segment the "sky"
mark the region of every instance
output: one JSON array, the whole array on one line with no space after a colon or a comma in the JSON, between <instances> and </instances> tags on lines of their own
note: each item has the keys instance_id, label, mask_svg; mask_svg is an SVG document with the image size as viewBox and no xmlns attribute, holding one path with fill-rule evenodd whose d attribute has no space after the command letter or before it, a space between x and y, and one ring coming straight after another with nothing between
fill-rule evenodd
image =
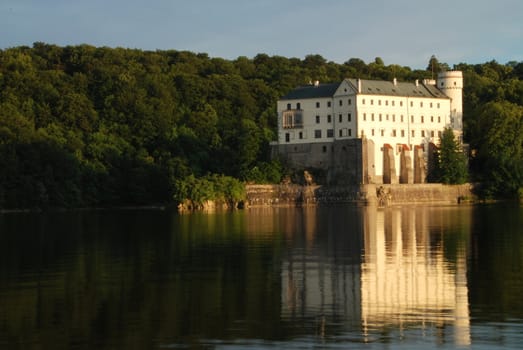
<instances>
[{"instance_id":1,"label":"sky","mask_svg":"<svg viewBox=\"0 0 523 350\"><path fill-rule=\"evenodd\" d=\"M32 46L35 41L62 46L84 44L99 46L134 48L146 50L186 50L232 60L240 56L253 57L260 53L279 56L303 58L310 54L319 54L327 60L342 63L357 57L368 63L381 56L386 65L394 64L425 70L432 55L451 66L461 63L476 64L494 60L503 64L512 61L523 61L523 0L309 0L0 0L0 49L21 46Z\"/></svg>"}]
</instances>

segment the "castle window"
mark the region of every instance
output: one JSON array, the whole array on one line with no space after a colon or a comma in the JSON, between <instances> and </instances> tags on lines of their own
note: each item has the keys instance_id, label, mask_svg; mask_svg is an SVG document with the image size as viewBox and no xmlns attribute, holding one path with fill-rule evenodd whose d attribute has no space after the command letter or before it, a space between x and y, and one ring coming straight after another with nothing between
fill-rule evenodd
<instances>
[{"instance_id":1,"label":"castle window","mask_svg":"<svg viewBox=\"0 0 523 350\"><path fill-rule=\"evenodd\" d=\"M352 130L350 127L348 130L348 136L352 136Z\"/></svg>"},{"instance_id":2,"label":"castle window","mask_svg":"<svg viewBox=\"0 0 523 350\"><path fill-rule=\"evenodd\" d=\"M410 101L410 107L413 107L413 101Z\"/></svg>"},{"instance_id":3,"label":"castle window","mask_svg":"<svg viewBox=\"0 0 523 350\"><path fill-rule=\"evenodd\" d=\"M386 107L387 106L389 105L388 100L385 101L385 102Z\"/></svg>"},{"instance_id":4,"label":"castle window","mask_svg":"<svg viewBox=\"0 0 523 350\"><path fill-rule=\"evenodd\" d=\"M344 136L342 134L342 129L339 129L339 137L340 137Z\"/></svg>"},{"instance_id":5,"label":"castle window","mask_svg":"<svg viewBox=\"0 0 523 350\"><path fill-rule=\"evenodd\" d=\"M440 131L438 131L438 137L441 138L442 136L442 132Z\"/></svg>"},{"instance_id":6,"label":"castle window","mask_svg":"<svg viewBox=\"0 0 523 350\"><path fill-rule=\"evenodd\" d=\"M318 115L316 115L316 123L319 124L320 122L320 116Z\"/></svg>"},{"instance_id":7,"label":"castle window","mask_svg":"<svg viewBox=\"0 0 523 350\"><path fill-rule=\"evenodd\" d=\"M375 132L373 128L371 131L371 135L374 136Z\"/></svg>"},{"instance_id":8,"label":"castle window","mask_svg":"<svg viewBox=\"0 0 523 350\"><path fill-rule=\"evenodd\" d=\"M424 123L424 116L421 116L421 123Z\"/></svg>"},{"instance_id":9,"label":"castle window","mask_svg":"<svg viewBox=\"0 0 523 350\"><path fill-rule=\"evenodd\" d=\"M421 137L425 137L425 132L423 129L421 132Z\"/></svg>"},{"instance_id":10,"label":"castle window","mask_svg":"<svg viewBox=\"0 0 523 350\"><path fill-rule=\"evenodd\" d=\"M351 99L348 99L348 105L351 105L351 101L352 103Z\"/></svg>"},{"instance_id":11,"label":"castle window","mask_svg":"<svg viewBox=\"0 0 523 350\"><path fill-rule=\"evenodd\" d=\"M331 101L328 101L327 103L327 107L331 107Z\"/></svg>"},{"instance_id":12,"label":"castle window","mask_svg":"<svg viewBox=\"0 0 523 350\"><path fill-rule=\"evenodd\" d=\"M394 128L392 131L392 136L395 137L396 137L396 131Z\"/></svg>"},{"instance_id":13,"label":"castle window","mask_svg":"<svg viewBox=\"0 0 523 350\"><path fill-rule=\"evenodd\" d=\"M316 108L320 108L320 102L316 102Z\"/></svg>"},{"instance_id":14,"label":"castle window","mask_svg":"<svg viewBox=\"0 0 523 350\"><path fill-rule=\"evenodd\" d=\"M379 114L379 120L381 123L382 119L382 114Z\"/></svg>"},{"instance_id":15,"label":"castle window","mask_svg":"<svg viewBox=\"0 0 523 350\"><path fill-rule=\"evenodd\" d=\"M348 122L351 122L351 113L348 113Z\"/></svg>"},{"instance_id":16,"label":"castle window","mask_svg":"<svg viewBox=\"0 0 523 350\"><path fill-rule=\"evenodd\" d=\"M441 117L439 115L438 117L438 123L442 122L441 121Z\"/></svg>"},{"instance_id":17,"label":"castle window","mask_svg":"<svg viewBox=\"0 0 523 350\"><path fill-rule=\"evenodd\" d=\"M332 129L328 129L327 132L327 137L330 138L334 137L334 130Z\"/></svg>"},{"instance_id":18,"label":"castle window","mask_svg":"<svg viewBox=\"0 0 523 350\"><path fill-rule=\"evenodd\" d=\"M378 100L378 105L382 106L381 105L381 100Z\"/></svg>"},{"instance_id":19,"label":"castle window","mask_svg":"<svg viewBox=\"0 0 523 350\"><path fill-rule=\"evenodd\" d=\"M285 133L285 140L286 142L290 142L290 133Z\"/></svg>"},{"instance_id":20,"label":"castle window","mask_svg":"<svg viewBox=\"0 0 523 350\"><path fill-rule=\"evenodd\" d=\"M321 135L321 133L322 135L321 130L315 130L315 138L319 138L323 137Z\"/></svg>"},{"instance_id":21,"label":"castle window","mask_svg":"<svg viewBox=\"0 0 523 350\"><path fill-rule=\"evenodd\" d=\"M405 116L401 115L400 119L403 124L404 121L404 117Z\"/></svg>"},{"instance_id":22,"label":"castle window","mask_svg":"<svg viewBox=\"0 0 523 350\"><path fill-rule=\"evenodd\" d=\"M389 114L386 115L386 119L388 122L389 118Z\"/></svg>"},{"instance_id":23,"label":"castle window","mask_svg":"<svg viewBox=\"0 0 523 350\"><path fill-rule=\"evenodd\" d=\"M323 146L322 149L323 153L326 153L327 151L327 146Z\"/></svg>"},{"instance_id":24,"label":"castle window","mask_svg":"<svg viewBox=\"0 0 523 350\"><path fill-rule=\"evenodd\" d=\"M372 113L371 116L371 121L374 121L374 113Z\"/></svg>"},{"instance_id":25,"label":"castle window","mask_svg":"<svg viewBox=\"0 0 523 350\"><path fill-rule=\"evenodd\" d=\"M405 137L405 130L402 129L401 132L401 137Z\"/></svg>"},{"instance_id":26,"label":"castle window","mask_svg":"<svg viewBox=\"0 0 523 350\"><path fill-rule=\"evenodd\" d=\"M411 132L411 136L414 137L415 137L415 130L412 130Z\"/></svg>"},{"instance_id":27,"label":"castle window","mask_svg":"<svg viewBox=\"0 0 523 350\"><path fill-rule=\"evenodd\" d=\"M362 99L362 104L365 105L365 99Z\"/></svg>"},{"instance_id":28,"label":"castle window","mask_svg":"<svg viewBox=\"0 0 523 350\"><path fill-rule=\"evenodd\" d=\"M385 132L384 128L383 130L382 128L380 131L382 138L384 136Z\"/></svg>"},{"instance_id":29,"label":"castle window","mask_svg":"<svg viewBox=\"0 0 523 350\"><path fill-rule=\"evenodd\" d=\"M395 106L395 102L393 99L391 102L392 106Z\"/></svg>"},{"instance_id":30,"label":"castle window","mask_svg":"<svg viewBox=\"0 0 523 350\"><path fill-rule=\"evenodd\" d=\"M403 101L400 101L400 107L404 106L403 105Z\"/></svg>"},{"instance_id":31,"label":"castle window","mask_svg":"<svg viewBox=\"0 0 523 350\"><path fill-rule=\"evenodd\" d=\"M431 101L430 105L430 108L433 108L433 103Z\"/></svg>"},{"instance_id":32,"label":"castle window","mask_svg":"<svg viewBox=\"0 0 523 350\"><path fill-rule=\"evenodd\" d=\"M366 121L366 113L363 113L363 121Z\"/></svg>"},{"instance_id":33,"label":"castle window","mask_svg":"<svg viewBox=\"0 0 523 350\"><path fill-rule=\"evenodd\" d=\"M434 131L431 131L431 137L434 137Z\"/></svg>"},{"instance_id":34,"label":"castle window","mask_svg":"<svg viewBox=\"0 0 523 350\"><path fill-rule=\"evenodd\" d=\"M303 139L303 132L299 132L299 139Z\"/></svg>"},{"instance_id":35,"label":"castle window","mask_svg":"<svg viewBox=\"0 0 523 350\"><path fill-rule=\"evenodd\" d=\"M341 124L342 120L342 114L339 114L339 121Z\"/></svg>"},{"instance_id":36,"label":"castle window","mask_svg":"<svg viewBox=\"0 0 523 350\"><path fill-rule=\"evenodd\" d=\"M415 116L411 115L411 123L414 123L414 117Z\"/></svg>"},{"instance_id":37,"label":"castle window","mask_svg":"<svg viewBox=\"0 0 523 350\"><path fill-rule=\"evenodd\" d=\"M392 121L395 122L395 116L393 113L392 117Z\"/></svg>"},{"instance_id":38,"label":"castle window","mask_svg":"<svg viewBox=\"0 0 523 350\"><path fill-rule=\"evenodd\" d=\"M431 122L434 122L434 118L435 117L431 116Z\"/></svg>"},{"instance_id":39,"label":"castle window","mask_svg":"<svg viewBox=\"0 0 523 350\"><path fill-rule=\"evenodd\" d=\"M369 104L373 105L373 99L372 98L370 102L372 102Z\"/></svg>"},{"instance_id":40,"label":"castle window","mask_svg":"<svg viewBox=\"0 0 523 350\"><path fill-rule=\"evenodd\" d=\"M299 103L297 103L297 109L300 110L301 108L301 104Z\"/></svg>"},{"instance_id":41,"label":"castle window","mask_svg":"<svg viewBox=\"0 0 523 350\"><path fill-rule=\"evenodd\" d=\"M291 110L291 105L289 102L287 105L287 110Z\"/></svg>"},{"instance_id":42,"label":"castle window","mask_svg":"<svg viewBox=\"0 0 523 350\"><path fill-rule=\"evenodd\" d=\"M423 107L423 102L420 102L420 107Z\"/></svg>"},{"instance_id":43,"label":"castle window","mask_svg":"<svg viewBox=\"0 0 523 350\"><path fill-rule=\"evenodd\" d=\"M437 103L437 108L440 108L440 103Z\"/></svg>"},{"instance_id":44,"label":"castle window","mask_svg":"<svg viewBox=\"0 0 523 350\"><path fill-rule=\"evenodd\" d=\"M327 118L327 122L330 123L332 122L332 118L331 115L328 115Z\"/></svg>"},{"instance_id":45,"label":"castle window","mask_svg":"<svg viewBox=\"0 0 523 350\"><path fill-rule=\"evenodd\" d=\"M339 102L339 106L342 106L343 104L343 102L340 98Z\"/></svg>"}]
</instances>

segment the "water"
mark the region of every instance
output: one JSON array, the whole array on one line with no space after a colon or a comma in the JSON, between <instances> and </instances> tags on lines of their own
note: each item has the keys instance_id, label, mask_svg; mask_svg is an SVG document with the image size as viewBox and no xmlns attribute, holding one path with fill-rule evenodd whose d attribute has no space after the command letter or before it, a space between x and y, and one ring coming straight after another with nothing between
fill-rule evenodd
<instances>
[{"instance_id":1,"label":"water","mask_svg":"<svg viewBox=\"0 0 523 350\"><path fill-rule=\"evenodd\" d=\"M5 349L317 349L447 349L462 348L485 349L519 349L523 344L523 207L508 205L486 206L418 206L384 209L351 207L265 208L223 213L180 215L169 211L153 210L87 211L56 213L16 213L0 215L0 348Z\"/></svg>"}]
</instances>

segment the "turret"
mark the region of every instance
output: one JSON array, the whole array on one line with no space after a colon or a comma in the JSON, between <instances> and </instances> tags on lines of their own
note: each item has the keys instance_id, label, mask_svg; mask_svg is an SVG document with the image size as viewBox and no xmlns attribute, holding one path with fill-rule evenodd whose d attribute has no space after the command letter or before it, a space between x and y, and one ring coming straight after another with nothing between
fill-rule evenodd
<instances>
[{"instance_id":1,"label":"turret","mask_svg":"<svg viewBox=\"0 0 523 350\"><path fill-rule=\"evenodd\" d=\"M450 119L449 123L455 133L462 142L462 129L463 105L462 101L463 81L463 75L461 71L448 71L439 73L438 76L437 87L447 96L451 99L451 104Z\"/></svg>"}]
</instances>

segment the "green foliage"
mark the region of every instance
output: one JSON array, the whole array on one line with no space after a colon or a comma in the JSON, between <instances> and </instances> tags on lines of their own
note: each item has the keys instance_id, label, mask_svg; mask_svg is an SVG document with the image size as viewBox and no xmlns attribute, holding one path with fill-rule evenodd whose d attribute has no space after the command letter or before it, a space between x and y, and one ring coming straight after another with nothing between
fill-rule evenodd
<instances>
[{"instance_id":1,"label":"green foliage","mask_svg":"<svg viewBox=\"0 0 523 350\"><path fill-rule=\"evenodd\" d=\"M280 183L282 179L283 175L283 168L281 163L277 160L273 160L266 162L260 162L251 168L246 171L244 177L246 181L251 183L266 184L271 184Z\"/></svg>"},{"instance_id":2,"label":"green foliage","mask_svg":"<svg viewBox=\"0 0 523 350\"><path fill-rule=\"evenodd\" d=\"M523 187L523 106L505 101L486 103L478 114L477 126L478 132L474 141L477 148L477 155L474 160L474 165L480 179L484 184L485 196L492 196L515 197L519 188Z\"/></svg>"},{"instance_id":3,"label":"green foliage","mask_svg":"<svg viewBox=\"0 0 523 350\"><path fill-rule=\"evenodd\" d=\"M316 80L327 83L341 80L346 77L411 81L431 77L431 71L411 69L394 64L388 65L379 57L367 64L356 57L342 64L331 62L319 55L309 55L303 59L260 54L252 59L240 57L232 61L184 51L147 51L116 48L98 48L87 45L61 47L36 42L32 47L0 49L0 208L103 206L169 203L181 187L174 185L191 177L208 180L205 174L221 174L244 181L262 183L282 181L282 169L279 163L271 161L269 142L276 138L277 127L276 100L294 87ZM514 62L504 65L493 61L477 65L460 64L454 67L463 71L465 80L464 101L465 140L477 154L473 162L474 178L485 182L491 194L513 194L522 186L521 136L521 108L523 104L523 63ZM194 198L208 198L204 182ZM434 58L430 62L443 70L449 67Z\"/></svg>"},{"instance_id":4,"label":"green foliage","mask_svg":"<svg viewBox=\"0 0 523 350\"><path fill-rule=\"evenodd\" d=\"M439 147L436 157L436 162L433 175L435 182L440 182L446 184L464 184L468 179L467 158L455 137L452 129L448 127L443 130Z\"/></svg>"},{"instance_id":5,"label":"green foliage","mask_svg":"<svg viewBox=\"0 0 523 350\"><path fill-rule=\"evenodd\" d=\"M232 208L237 203L245 199L245 187L243 183L236 179L228 176L214 174L198 178L193 175L188 176L182 179L174 179L174 186L175 190L173 198L176 203L182 203L186 201L191 201L196 207L203 205L206 201L213 200L227 202Z\"/></svg>"}]
</instances>

